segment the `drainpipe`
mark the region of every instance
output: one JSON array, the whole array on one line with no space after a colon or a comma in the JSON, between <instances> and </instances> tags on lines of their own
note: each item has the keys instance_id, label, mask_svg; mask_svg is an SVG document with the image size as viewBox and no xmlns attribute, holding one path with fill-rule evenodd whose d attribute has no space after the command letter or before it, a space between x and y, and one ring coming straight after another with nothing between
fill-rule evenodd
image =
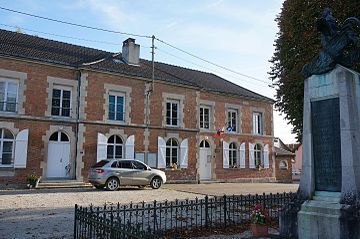
<instances>
[{"instance_id":1,"label":"drainpipe","mask_svg":"<svg viewBox=\"0 0 360 239\"><path fill-rule=\"evenodd\" d=\"M77 90L77 103L76 116L75 135L75 154L74 167L75 179L79 178L78 177L77 172L77 162L78 150L79 130L80 109L80 100L81 92L80 88L81 84L81 74L82 74L81 70L77 69L76 72L76 80L78 81Z\"/></svg>"}]
</instances>

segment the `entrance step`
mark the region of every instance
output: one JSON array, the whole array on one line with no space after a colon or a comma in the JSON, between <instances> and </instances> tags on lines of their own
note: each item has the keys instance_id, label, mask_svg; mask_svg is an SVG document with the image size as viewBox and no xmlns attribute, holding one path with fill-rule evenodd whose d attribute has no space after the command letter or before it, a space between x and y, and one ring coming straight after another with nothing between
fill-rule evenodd
<instances>
[{"instance_id":1,"label":"entrance step","mask_svg":"<svg viewBox=\"0 0 360 239\"><path fill-rule=\"evenodd\" d=\"M41 180L38 184L36 188L42 189L49 188L80 188L91 187L93 186L89 183L86 183L81 181L73 180Z\"/></svg>"}]
</instances>

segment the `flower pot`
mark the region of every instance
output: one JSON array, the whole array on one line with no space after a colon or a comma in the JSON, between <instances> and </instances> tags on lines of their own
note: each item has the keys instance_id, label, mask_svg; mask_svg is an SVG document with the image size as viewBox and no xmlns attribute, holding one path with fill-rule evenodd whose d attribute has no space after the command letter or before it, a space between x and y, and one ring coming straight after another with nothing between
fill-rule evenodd
<instances>
[{"instance_id":1,"label":"flower pot","mask_svg":"<svg viewBox=\"0 0 360 239\"><path fill-rule=\"evenodd\" d=\"M268 225L258 224L251 224L251 229L253 236L258 237L263 237L268 236Z\"/></svg>"}]
</instances>

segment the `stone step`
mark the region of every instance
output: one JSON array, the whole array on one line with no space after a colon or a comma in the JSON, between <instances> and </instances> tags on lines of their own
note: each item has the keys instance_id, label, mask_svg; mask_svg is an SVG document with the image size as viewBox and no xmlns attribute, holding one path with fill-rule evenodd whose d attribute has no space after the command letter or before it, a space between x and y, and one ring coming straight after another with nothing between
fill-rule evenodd
<instances>
[{"instance_id":1,"label":"stone step","mask_svg":"<svg viewBox=\"0 0 360 239\"><path fill-rule=\"evenodd\" d=\"M339 203L341 198L341 193L339 192L331 192L319 191L315 191L315 197L314 195L313 200L320 201L330 202L335 203Z\"/></svg>"},{"instance_id":2,"label":"stone step","mask_svg":"<svg viewBox=\"0 0 360 239\"><path fill-rule=\"evenodd\" d=\"M309 200L310 201L306 201L301 207L301 212L304 213L310 213L321 214L336 215L340 213L340 208L341 210L342 206L340 203L334 202L325 201Z\"/></svg>"},{"instance_id":3,"label":"stone step","mask_svg":"<svg viewBox=\"0 0 360 239\"><path fill-rule=\"evenodd\" d=\"M36 188L76 188L92 187L93 186L89 183L85 183L81 181L71 180L47 180L45 181L40 181L38 184Z\"/></svg>"}]
</instances>

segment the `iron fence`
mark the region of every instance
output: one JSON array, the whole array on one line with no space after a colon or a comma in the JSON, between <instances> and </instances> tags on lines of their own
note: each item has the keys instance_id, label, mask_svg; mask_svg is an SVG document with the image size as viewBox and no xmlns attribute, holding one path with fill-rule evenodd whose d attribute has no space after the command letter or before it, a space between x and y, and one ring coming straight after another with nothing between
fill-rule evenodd
<instances>
[{"instance_id":1,"label":"iron fence","mask_svg":"<svg viewBox=\"0 0 360 239\"><path fill-rule=\"evenodd\" d=\"M275 220L278 220L280 210L295 197L295 192L278 194L246 195L237 195L217 197L213 197L205 196L203 199L166 201L161 202L155 201L152 203L137 203L109 205L105 205L102 207L81 207L76 204L75 209L74 238L84 239L95 238L161 238L167 235L174 235L179 231L199 228L226 227L250 221L252 211L256 204L260 204L269 211L269 215Z\"/></svg>"}]
</instances>

